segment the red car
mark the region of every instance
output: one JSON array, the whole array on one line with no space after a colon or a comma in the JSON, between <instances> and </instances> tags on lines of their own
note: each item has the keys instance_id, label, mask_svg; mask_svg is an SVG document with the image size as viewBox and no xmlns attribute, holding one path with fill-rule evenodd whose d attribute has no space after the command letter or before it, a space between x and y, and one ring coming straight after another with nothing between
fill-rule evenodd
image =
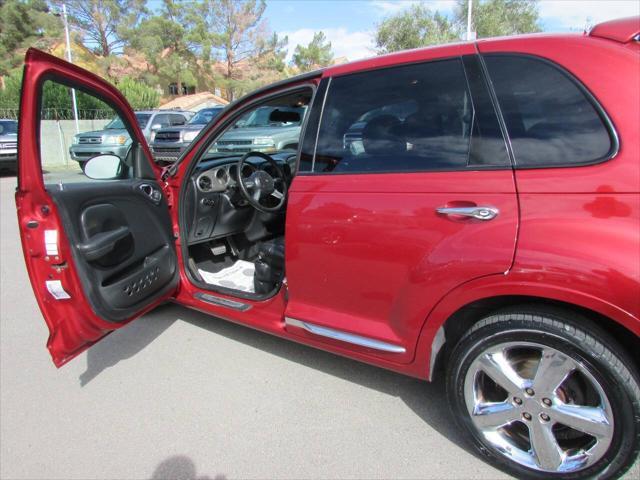
<instances>
[{"instance_id":1,"label":"red car","mask_svg":"<svg viewBox=\"0 0 640 480\"><path fill-rule=\"evenodd\" d=\"M106 335L168 300L266 332L428 381L443 372L454 417L486 460L520 477L607 478L623 474L634 462L640 449L640 17L599 24L587 34L538 35L486 40L396 53L308 73L261 89L230 105L200 133L176 163L164 168L154 163L131 108L116 89L93 74L34 49L26 55L19 133L19 174L16 201L26 265L50 335L46 347L59 368ZM43 116L47 88L76 88L78 95L93 95L122 118L134 143L125 158L103 155L88 161L85 174L48 168L57 153L55 142L49 147ZM258 136L243 141L245 154L221 153L211 146L228 130L245 126L242 119L268 105L266 123L285 125L303 121L297 150L254 153L268 139Z\"/></svg>"}]
</instances>

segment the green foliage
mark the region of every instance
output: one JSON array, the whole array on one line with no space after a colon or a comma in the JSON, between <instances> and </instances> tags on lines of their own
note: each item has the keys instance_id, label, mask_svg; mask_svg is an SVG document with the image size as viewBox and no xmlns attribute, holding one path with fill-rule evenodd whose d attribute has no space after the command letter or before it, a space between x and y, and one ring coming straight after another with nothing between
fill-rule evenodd
<instances>
[{"instance_id":1,"label":"green foliage","mask_svg":"<svg viewBox=\"0 0 640 480\"><path fill-rule=\"evenodd\" d=\"M145 84L143 84L129 77L126 77L121 80L117 86L126 98L129 103L134 110L145 110L157 108L159 104L160 94L153 88Z\"/></svg>"},{"instance_id":2,"label":"green foliage","mask_svg":"<svg viewBox=\"0 0 640 480\"><path fill-rule=\"evenodd\" d=\"M73 113L72 93L71 88L52 81L47 81L43 84L42 103L43 119L68 119L73 118ZM92 95L76 89L76 95L77 107L80 119L111 118L114 114L113 110L105 103Z\"/></svg>"},{"instance_id":3,"label":"green foliage","mask_svg":"<svg viewBox=\"0 0 640 480\"><path fill-rule=\"evenodd\" d=\"M375 42L379 53L384 53L445 43L461 40L466 29L468 0L459 0L452 20L437 12L433 12L422 5L413 5L407 9L386 19L376 27ZM472 10L472 24L478 38L537 32L541 30L539 23L538 0L474 0Z\"/></svg>"},{"instance_id":4,"label":"green foliage","mask_svg":"<svg viewBox=\"0 0 640 480\"><path fill-rule=\"evenodd\" d=\"M414 5L403 11L384 20L377 26L375 34L375 43L379 54L401 50L422 47L430 45L441 44L459 40L459 35L455 25L439 12L432 12L421 4Z\"/></svg>"},{"instance_id":5,"label":"green foliage","mask_svg":"<svg viewBox=\"0 0 640 480\"><path fill-rule=\"evenodd\" d=\"M24 56L24 52L30 45L39 48L45 48L50 44L51 40L59 37L62 31L62 24L59 18L52 14L45 0L1 0L0 5L0 76L8 75L11 70L21 65Z\"/></svg>"},{"instance_id":6,"label":"green foliage","mask_svg":"<svg viewBox=\"0 0 640 480\"><path fill-rule=\"evenodd\" d=\"M183 26L186 22L185 17L188 6L180 8L171 0L165 0L161 14L142 20L136 28L126 29L121 30L122 35L129 45L129 49L142 54L150 67L148 71L142 74L142 78L149 84L160 84L166 87L170 83L193 85L197 84L194 73L198 68L196 57L187 41L188 33Z\"/></svg>"},{"instance_id":7,"label":"green foliage","mask_svg":"<svg viewBox=\"0 0 640 480\"><path fill-rule=\"evenodd\" d=\"M299 45L296 46L292 59L293 64L301 71L304 72L323 67L328 66L333 59L333 55L331 42L327 41L324 32L315 32L312 40L306 47Z\"/></svg>"},{"instance_id":8,"label":"green foliage","mask_svg":"<svg viewBox=\"0 0 640 480\"><path fill-rule=\"evenodd\" d=\"M472 24L478 38L482 38L539 32L541 28L538 22L539 18L538 9L538 0L489 0L481 2L474 2L472 9ZM466 29L468 5L467 0L458 0L458 5L456 11L456 16L458 23L462 28Z\"/></svg>"},{"instance_id":9,"label":"green foliage","mask_svg":"<svg viewBox=\"0 0 640 480\"><path fill-rule=\"evenodd\" d=\"M17 109L20 101L20 95L22 76L22 71L18 70L14 70L11 74L5 77L5 88L0 90L0 109Z\"/></svg>"}]
</instances>

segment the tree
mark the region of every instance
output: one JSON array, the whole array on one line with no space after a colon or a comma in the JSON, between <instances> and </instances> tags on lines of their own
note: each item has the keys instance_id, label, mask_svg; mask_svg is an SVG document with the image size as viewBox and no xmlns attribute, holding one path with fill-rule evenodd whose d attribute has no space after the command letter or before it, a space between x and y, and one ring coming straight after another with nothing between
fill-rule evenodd
<instances>
[{"instance_id":1,"label":"tree","mask_svg":"<svg viewBox=\"0 0 640 480\"><path fill-rule=\"evenodd\" d=\"M481 2L474 2L472 9L472 24L478 38L511 35L538 32L542 30L539 24L538 0L489 0ZM455 17L461 28L466 29L468 5L468 0L458 0Z\"/></svg>"},{"instance_id":2,"label":"tree","mask_svg":"<svg viewBox=\"0 0 640 480\"><path fill-rule=\"evenodd\" d=\"M69 23L82 34L83 42L97 54L106 57L111 55L123 47L125 43L121 36L122 30L137 25L142 18L147 13L144 0L64 0L68 7Z\"/></svg>"},{"instance_id":3,"label":"tree","mask_svg":"<svg viewBox=\"0 0 640 480\"><path fill-rule=\"evenodd\" d=\"M148 84L166 86L171 83L175 83L180 93L182 84L191 85L196 85L195 73L198 69L196 57L188 40L189 36L188 32L183 25L189 25L185 19L187 15L187 4L183 8L170 0L164 0L162 8L158 15L152 16L141 21L137 28L121 29L122 38L129 44L127 51L133 54L142 54L146 63L148 70L140 73L140 77Z\"/></svg>"},{"instance_id":4,"label":"tree","mask_svg":"<svg viewBox=\"0 0 640 480\"><path fill-rule=\"evenodd\" d=\"M315 32L312 40L306 47L299 45L296 46L292 59L293 64L301 71L304 72L323 67L328 66L333 59L333 55L331 42L328 42L323 32Z\"/></svg>"},{"instance_id":5,"label":"tree","mask_svg":"<svg viewBox=\"0 0 640 480\"><path fill-rule=\"evenodd\" d=\"M277 57L287 41L269 33L266 22L262 19L266 6L265 0L200 0L191 4L192 9L187 21L193 24L193 29L189 39L195 43L200 54L200 58L204 65L211 65L218 59L222 62L221 75L228 99L232 100L246 88L246 73L257 65L270 65L266 60L271 57L273 67L282 66Z\"/></svg>"},{"instance_id":6,"label":"tree","mask_svg":"<svg viewBox=\"0 0 640 480\"><path fill-rule=\"evenodd\" d=\"M455 25L439 12L432 12L422 5L418 4L385 19L376 27L375 42L379 54L437 44L441 44L459 40L459 35Z\"/></svg>"},{"instance_id":7,"label":"tree","mask_svg":"<svg viewBox=\"0 0 640 480\"><path fill-rule=\"evenodd\" d=\"M25 50L31 46L47 50L53 41L59 39L62 31L62 21L51 12L45 0L0 0L0 88L4 88L4 78L15 68L21 65L24 57Z\"/></svg>"}]
</instances>

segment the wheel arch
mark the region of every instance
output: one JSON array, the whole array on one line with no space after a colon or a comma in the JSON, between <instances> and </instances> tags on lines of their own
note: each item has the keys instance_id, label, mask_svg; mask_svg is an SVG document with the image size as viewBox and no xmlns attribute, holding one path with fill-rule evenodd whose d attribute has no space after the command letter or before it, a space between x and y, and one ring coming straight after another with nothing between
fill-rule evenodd
<instances>
[{"instance_id":1,"label":"wheel arch","mask_svg":"<svg viewBox=\"0 0 640 480\"><path fill-rule=\"evenodd\" d=\"M492 312L505 308L520 305L535 305L559 308L579 314L604 330L622 346L633 360L636 370L640 370L640 321L630 313L620 310L603 300L585 296L577 292L569 292L561 288L542 287L533 289L517 285L504 284L498 289L495 285L474 287L464 285L451 292L436 305L427 318L421 331L416 349L417 355L423 355L423 363L427 366L424 375L431 381L444 366L453 347L466 331L474 324Z\"/></svg>"}]
</instances>

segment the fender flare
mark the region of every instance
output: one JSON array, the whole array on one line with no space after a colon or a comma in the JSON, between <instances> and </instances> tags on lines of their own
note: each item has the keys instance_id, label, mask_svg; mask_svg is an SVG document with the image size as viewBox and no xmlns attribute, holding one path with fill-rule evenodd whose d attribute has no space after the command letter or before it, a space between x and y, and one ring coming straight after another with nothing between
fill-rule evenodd
<instances>
[{"instance_id":1,"label":"fender flare","mask_svg":"<svg viewBox=\"0 0 640 480\"><path fill-rule=\"evenodd\" d=\"M441 348L446 342L444 335L444 326L448 319L464 307L481 300L503 297L521 296L529 298L565 302L598 313L614 321L636 335L640 337L640 320L631 313L622 309L600 297L595 297L562 285L545 285L529 281L515 273L504 275L492 275L479 278L458 286L445 295L434 307L427 316L417 339L415 362L421 377L431 380L436 357Z\"/></svg>"}]
</instances>

